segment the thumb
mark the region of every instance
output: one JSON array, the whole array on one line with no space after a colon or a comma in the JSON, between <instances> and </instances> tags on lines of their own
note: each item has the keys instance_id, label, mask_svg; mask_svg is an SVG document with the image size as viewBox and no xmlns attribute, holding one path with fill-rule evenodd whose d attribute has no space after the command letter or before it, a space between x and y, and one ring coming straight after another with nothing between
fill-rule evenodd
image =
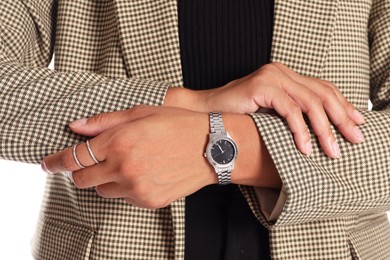
<instances>
[{"instance_id":1,"label":"thumb","mask_svg":"<svg viewBox=\"0 0 390 260\"><path fill-rule=\"evenodd\" d=\"M96 136L109 129L118 125L126 122L125 111L115 111L117 112L103 113L99 114L89 118L84 118L71 122L69 125L72 131L79 134L87 136Z\"/></svg>"}]
</instances>

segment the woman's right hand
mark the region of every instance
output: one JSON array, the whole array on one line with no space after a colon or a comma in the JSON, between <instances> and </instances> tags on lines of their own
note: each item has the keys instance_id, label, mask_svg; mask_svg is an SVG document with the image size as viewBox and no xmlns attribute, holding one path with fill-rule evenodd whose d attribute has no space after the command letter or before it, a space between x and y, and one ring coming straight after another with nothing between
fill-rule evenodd
<instances>
[{"instance_id":1,"label":"woman's right hand","mask_svg":"<svg viewBox=\"0 0 390 260\"><path fill-rule=\"evenodd\" d=\"M203 112L218 111L236 113L252 113L263 108L272 109L287 120L289 126L294 136L295 143L300 151L305 154L310 154L312 149L308 129L302 114L306 114L315 133L324 151L329 157L336 158L340 157L340 150L330 127L329 119L351 143L359 143L364 141L364 136L357 125L364 123L364 118L331 82L298 74L281 63L275 62L264 66L252 73L242 78L232 81L224 86L219 88L195 92L197 97L193 100L198 102L189 102L185 99L167 97L165 105L169 106L176 101L182 103L181 107L187 108Z\"/></svg>"}]
</instances>

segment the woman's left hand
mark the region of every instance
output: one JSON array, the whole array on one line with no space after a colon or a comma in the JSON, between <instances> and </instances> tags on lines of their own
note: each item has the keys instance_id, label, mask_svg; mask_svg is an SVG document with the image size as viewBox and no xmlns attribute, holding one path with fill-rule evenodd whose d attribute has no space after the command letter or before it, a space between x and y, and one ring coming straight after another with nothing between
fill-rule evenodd
<instances>
[{"instance_id":1,"label":"woman's left hand","mask_svg":"<svg viewBox=\"0 0 390 260\"><path fill-rule=\"evenodd\" d=\"M74 161L72 147L51 155L43 159L42 167L48 172L54 173L63 172L69 172L73 179L74 184L79 188L85 188L96 187L97 194L106 198L123 198L128 202L136 206L147 208L161 208L176 200L193 193L204 186L217 182L216 174L203 155L208 140L209 122L207 114L176 108L141 106L127 110L101 114L87 120L80 120L70 125L72 130L82 135L97 136L90 140L91 149L100 163L95 165L88 152L85 142L77 147L77 157L86 168L82 169Z\"/></svg>"}]
</instances>

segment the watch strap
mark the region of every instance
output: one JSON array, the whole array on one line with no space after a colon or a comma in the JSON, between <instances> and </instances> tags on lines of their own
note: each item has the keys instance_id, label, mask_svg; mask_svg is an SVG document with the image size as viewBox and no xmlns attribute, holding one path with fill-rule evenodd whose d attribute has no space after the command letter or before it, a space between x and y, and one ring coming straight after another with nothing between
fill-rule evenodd
<instances>
[{"instance_id":1,"label":"watch strap","mask_svg":"<svg viewBox=\"0 0 390 260\"><path fill-rule=\"evenodd\" d=\"M226 136L227 134L225 129L224 126L222 118L222 113L220 112L211 112L209 113L210 119L210 133L215 135ZM218 177L218 181L219 185L227 185L231 183L231 174L232 170L230 166L229 168L217 168L215 169Z\"/></svg>"},{"instance_id":2,"label":"watch strap","mask_svg":"<svg viewBox=\"0 0 390 260\"><path fill-rule=\"evenodd\" d=\"M231 183L231 170L229 169L226 170L217 172L218 180L218 184L221 185L227 185Z\"/></svg>"},{"instance_id":3,"label":"watch strap","mask_svg":"<svg viewBox=\"0 0 390 260\"><path fill-rule=\"evenodd\" d=\"M211 112L209 113L210 119L210 130L211 134L224 135L226 135L226 130L225 130L222 118L222 113L218 112Z\"/></svg>"}]
</instances>

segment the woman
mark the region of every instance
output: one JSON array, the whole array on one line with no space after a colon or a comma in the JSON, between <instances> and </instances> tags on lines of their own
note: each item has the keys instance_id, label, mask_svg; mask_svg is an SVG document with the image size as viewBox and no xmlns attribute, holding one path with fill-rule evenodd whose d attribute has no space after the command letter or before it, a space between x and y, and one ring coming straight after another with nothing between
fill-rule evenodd
<instances>
[{"instance_id":1,"label":"woman","mask_svg":"<svg viewBox=\"0 0 390 260\"><path fill-rule=\"evenodd\" d=\"M37 162L47 155L42 164L46 171L54 173L69 171L70 180L63 174L50 175L34 247L34 256L39 259L120 258L138 259L207 258L198 254L201 249L212 259L267 259L269 239L271 258L279 259L386 259L389 255L388 223L384 213L388 208L389 135L386 131L390 119L386 110L389 103L388 62L389 7L386 1L314 1L276 1L273 20L271 2L230 2L221 14L209 15L225 4L220 2L164 1L150 3L146 1L38 1L15 1L1 4L1 17L2 137L1 158ZM210 119L206 112L221 111L224 127L237 145L239 152L233 171L224 173L235 184L239 184L245 201L237 188L203 187L218 182L220 175L203 156L208 140ZM191 47L191 43L214 42L221 34L229 44L202 48ZM351 104L362 110L366 107L370 83L374 108L383 112L363 112L365 119ZM48 63L53 45L56 53L56 73L39 67ZM237 36L247 25L256 24L234 48ZM221 85L225 85L214 90L194 91L172 86L186 86L204 89ZM201 220L193 215L205 209L214 211ZM273 22L272 56L269 61L270 31ZM214 51L219 51L229 65L214 58ZM274 109L280 116L273 113L255 112L260 108ZM308 115L310 129L309 133L301 113ZM261 53L253 55L257 44L264 44ZM81 136L94 136L88 143L71 146L87 139ZM213 75L202 66L220 68ZM82 117L91 117L73 122L70 130L65 124ZM229 19L230 26L223 22L226 12ZM246 59L262 56L251 63ZM231 241L239 235L244 241ZM256 21L259 10L263 21ZM160 106L132 107L139 104ZM207 30L220 23L214 32ZM269 229L269 238L261 226ZM214 244L206 243L210 235ZM262 225L251 214L248 205ZM329 122L337 126L337 132ZM365 137L356 125L360 125Z\"/></svg>"}]
</instances>

